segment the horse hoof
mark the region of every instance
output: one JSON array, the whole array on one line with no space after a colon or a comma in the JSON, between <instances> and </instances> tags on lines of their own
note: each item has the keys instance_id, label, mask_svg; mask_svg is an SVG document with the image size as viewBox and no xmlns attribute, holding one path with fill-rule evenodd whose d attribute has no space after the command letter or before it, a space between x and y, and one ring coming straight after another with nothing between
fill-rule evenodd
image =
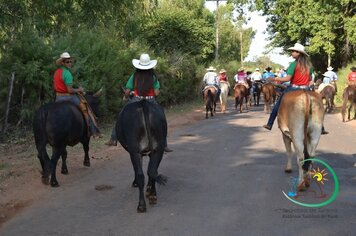
<instances>
[{"instance_id":1,"label":"horse hoof","mask_svg":"<svg viewBox=\"0 0 356 236\"><path fill-rule=\"evenodd\" d=\"M136 187L134 188L138 187L138 185L136 181L133 181L132 186L132 187Z\"/></svg>"},{"instance_id":2,"label":"horse hoof","mask_svg":"<svg viewBox=\"0 0 356 236\"><path fill-rule=\"evenodd\" d=\"M307 190L307 187L303 184L302 184L298 186L298 190L299 192L303 192Z\"/></svg>"},{"instance_id":3,"label":"horse hoof","mask_svg":"<svg viewBox=\"0 0 356 236\"><path fill-rule=\"evenodd\" d=\"M151 195L148 197L149 203L150 205L154 205L157 204L157 196Z\"/></svg>"},{"instance_id":4,"label":"horse hoof","mask_svg":"<svg viewBox=\"0 0 356 236\"><path fill-rule=\"evenodd\" d=\"M62 169L61 173L64 175L68 175L69 173L67 169Z\"/></svg>"},{"instance_id":5,"label":"horse hoof","mask_svg":"<svg viewBox=\"0 0 356 236\"><path fill-rule=\"evenodd\" d=\"M285 173L291 173L292 171L292 169L285 169Z\"/></svg>"},{"instance_id":6,"label":"horse hoof","mask_svg":"<svg viewBox=\"0 0 356 236\"><path fill-rule=\"evenodd\" d=\"M42 177L42 183L45 185L49 185L49 177Z\"/></svg>"},{"instance_id":7,"label":"horse hoof","mask_svg":"<svg viewBox=\"0 0 356 236\"><path fill-rule=\"evenodd\" d=\"M146 206L139 206L138 205L137 210L138 213L142 213L146 212Z\"/></svg>"},{"instance_id":8,"label":"horse hoof","mask_svg":"<svg viewBox=\"0 0 356 236\"><path fill-rule=\"evenodd\" d=\"M88 161L84 161L83 164L84 166L89 167L90 167L90 162Z\"/></svg>"},{"instance_id":9,"label":"horse hoof","mask_svg":"<svg viewBox=\"0 0 356 236\"><path fill-rule=\"evenodd\" d=\"M59 187L59 183L57 181L53 182L55 181L51 182L51 187Z\"/></svg>"}]
</instances>

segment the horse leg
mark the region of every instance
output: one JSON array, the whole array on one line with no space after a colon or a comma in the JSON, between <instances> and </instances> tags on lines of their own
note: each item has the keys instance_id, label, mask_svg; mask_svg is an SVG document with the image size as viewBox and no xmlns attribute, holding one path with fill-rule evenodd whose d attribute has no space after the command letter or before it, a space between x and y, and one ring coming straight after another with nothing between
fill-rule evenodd
<instances>
[{"instance_id":1,"label":"horse leg","mask_svg":"<svg viewBox=\"0 0 356 236\"><path fill-rule=\"evenodd\" d=\"M61 173L67 175L69 174L66 161L67 157L67 153L66 148L65 148L61 156L62 158L62 162Z\"/></svg>"},{"instance_id":2,"label":"horse leg","mask_svg":"<svg viewBox=\"0 0 356 236\"><path fill-rule=\"evenodd\" d=\"M89 145L90 137L86 137L82 142L84 153L84 158L83 165L89 167L90 167L89 151Z\"/></svg>"},{"instance_id":3,"label":"horse leg","mask_svg":"<svg viewBox=\"0 0 356 236\"><path fill-rule=\"evenodd\" d=\"M292 171L292 159L293 153L292 149L291 144L292 143L290 137L283 133L283 139L287 154L287 164L285 170L286 173L291 173Z\"/></svg>"},{"instance_id":4,"label":"horse leg","mask_svg":"<svg viewBox=\"0 0 356 236\"><path fill-rule=\"evenodd\" d=\"M243 98L240 98L240 102L239 100L240 106L240 113L242 113L243 102Z\"/></svg>"},{"instance_id":5,"label":"horse leg","mask_svg":"<svg viewBox=\"0 0 356 236\"><path fill-rule=\"evenodd\" d=\"M167 182L167 178L166 177L162 175L158 175L158 169L163 156L163 151L154 151L154 152L150 154L150 160L148 165L148 169L147 173L149 177L149 180L146 191L146 196L149 200L149 204L153 205L157 203L156 183L156 182L163 185Z\"/></svg>"},{"instance_id":6,"label":"horse leg","mask_svg":"<svg viewBox=\"0 0 356 236\"><path fill-rule=\"evenodd\" d=\"M248 105L249 96L246 96L245 98L246 104L246 108L248 112L249 110L249 103Z\"/></svg>"},{"instance_id":7,"label":"horse leg","mask_svg":"<svg viewBox=\"0 0 356 236\"><path fill-rule=\"evenodd\" d=\"M342 121L345 122L345 117L347 102L347 96L345 101L345 95L344 93L343 99L342 110L341 111L342 117Z\"/></svg>"},{"instance_id":8,"label":"horse leg","mask_svg":"<svg viewBox=\"0 0 356 236\"><path fill-rule=\"evenodd\" d=\"M52 168L52 165L48 155L45 146L44 148L40 147L42 148L38 148L38 154L37 156L40 161L42 169L42 183L46 185L50 184L49 183L49 176L51 172Z\"/></svg>"},{"instance_id":9,"label":"horse leg","mask_svg":"<svg viewBox=\"0 0 356 236\"><path fill-rule=\"evenodd\" d=\"M141 155L138 153L134 152L130 152L130 154L131 162L132 162L135 174L135 181L137 181L137 184L139 188L139 203L137 208L137 212L140 213L146 212L146 203L144 197L144 191L143 193L144 188L144 184L145 178L142 168Z\"/></svg>"},{"instance_id":10,"label":"horse leg","mask_svg":"<svg viewBox=\"0 0 356 236\"><path fill-rule=\"evenodd\" d=\"M51 176L50 183L52 187L59 187L59 184L56 178L56 169L58 161L65 149L65 147L60 147L58 148L54 147L53 149L53 153L51 158L52 166L53 166Z\"/></svg>"},{"instance_id":11,"label":"horse leg","mask_svg":"<svg viewBox=\"0 0 356 236\"><path fill-rule=\"evenodd\" d=\"M235 110L237 110L238 102L238 97L235 97Z\"/></svg>"}]
</instances>

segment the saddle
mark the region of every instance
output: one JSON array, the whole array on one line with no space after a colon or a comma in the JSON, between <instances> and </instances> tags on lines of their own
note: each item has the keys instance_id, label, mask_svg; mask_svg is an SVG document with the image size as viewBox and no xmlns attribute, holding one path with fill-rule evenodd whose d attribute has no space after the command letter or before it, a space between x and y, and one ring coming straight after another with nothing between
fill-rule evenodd
<instances>
[{"instance_id":1,"label":"saddle","mask_svg":"<svg viewBox=\"0 0 356 236\"><path fill-rule=\"evenodd\" d=\"M213 88L217 94L218 90L216 87L217 86L211 85L206 85L203 90L203 94L207 89Z\"/></svg>"},{"instance_id":2,"label":"saddle","mask_svg":"<svg viewBox=\"0 0 356 236\"><path fill-rule=\"evenodd\" d=\"M331 84L326 84L322 83L317 87L319 88L315 91L318 93L322 93L321 92L325 87L329 86L335 89L335 86Z\"/></svg>"},{"instance_id":3,"label":"saddle","mask_svg":"<svg viewBox=\"0 0 356 236\"><path fill-rule=\"evenodd\" d=\"M82 93L77 93L78 98L79 96L80 102L79 107L83 115L84 115L87 126L88 132L88 136L92 135L91 134L90 130L90 126L89 119L91 119L96 129L99 130L98 125L96 121L97 117L94 114L90 106L85 98Z\"/></svg>"},{"instance_id":4,"label":"saddle","mask_svg":"<svg viewBox=\"0 0 356 236\"><path fill-rule=\"evenodd\" d=\"M233 89L235 90L236 86L239 85L243 85L247 88L245 89L249 89L249 85L247 83L241 82L237 82L239 83L235 83L235 85Z\"/></svg>"}]
</instances>

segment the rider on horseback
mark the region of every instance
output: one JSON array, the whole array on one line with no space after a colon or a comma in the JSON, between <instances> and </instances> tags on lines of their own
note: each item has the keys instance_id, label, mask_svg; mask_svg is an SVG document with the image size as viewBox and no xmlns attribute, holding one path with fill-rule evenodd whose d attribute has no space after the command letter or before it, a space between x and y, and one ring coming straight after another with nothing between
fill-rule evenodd
<instances>
[{"instance_id":1,"label":"rider on horseback","mask_svg":"<svg viewBox=\"0 0 356 236\"><path fill-rule=\"evenodd\" d=\"M214 67L210 66L210 67L206 69L207 71L203 78L204 86L203 91L202 89L202 94L204 94L205 89L212 86L217 90L217 97L219 97L221 91L219 85L218 76L216 72L215 73L216 69Z\"/></svg>"},{"instance_id":2,"label":"rider on horseback","mask_svg":"<svg viewBox=\"0 0 356 236\"><path fill-rule=\"evenodd\" d=\"M56 61L57 68L54 74L54 80L55 102L67 101L71 101L79 107L85 118L88 126L89 135L96 137L101 137L100 131L96 122L96 118L86 100L82 94L84 93L84 89L81 87L77 88L73 88L73 77L70 71L72 67L73 63L73 59L68 52L63 52L60 56Z\"/></svg>"},{"instance_id":3,"label":"rider on horseback","mask_svg":"<svg viewBox=\"0 0 356 236\"><path fill-rule=\"evenodd\" d=\"M129 98L131 93L133 93L133 97L127 101L127 104L139 101L143 99L158 105L155 99L155 96L159 95L160 91L160 84L153 69L157 64L157 60L150 60L149 54L141 54L140 59L133 59L132 63L136 70L130 77L126 84L126 88L124 98L125 101ZM111 139L105 144L109 146L117 146L117 137L115 127L114 127L111 135ZM172 150L166 147L164 152L171 152Z\"/></svg>"},{"instance_id":4,"label":"rider on horseback","mask_svg":"<svg viewBox=\"0 0 356 236\"><path fill-rule=\"evenodd\" d=\"M247 75L244 70L244 68L240 68L238 71L238 73L234 76L235 86L238 84L243 84L248 90L249 88L249 86L247 82Z\"/></svg>"},{"instance_id":5,"label":"rider on horseback","mask_svg":"<svg viewBox=\"0 0 356 236\"><path fill-rule=\"evenodd\" d=\"M256 67L255 72L254 71L251 75L251 80L253 84L253 93L256 93L256 89L257 83L262 83L262 76L260 72L260 70L261 69L257 68Z\"/></svg>"},{"instance_id":6,"label":"rider on horseback","mask_svg":"<svg viewBox=\"0 0 356 236\"><path fill-rule=\"evenodd\" d=\"M336 92L337 92L336 81L338 78L336 74L331 66L330 65L327 69L327 73L326 71L323 75L324 77L322 82L319 86L318 89L319 93L325 86L330 85L334 87L335 91Z\"/></svg>"}]
</instances>

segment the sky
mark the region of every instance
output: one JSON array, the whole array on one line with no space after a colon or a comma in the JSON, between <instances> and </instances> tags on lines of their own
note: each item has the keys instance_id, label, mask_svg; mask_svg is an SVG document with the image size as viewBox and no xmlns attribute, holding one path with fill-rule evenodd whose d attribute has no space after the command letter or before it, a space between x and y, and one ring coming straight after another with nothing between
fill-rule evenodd
<instances>
[{"instance_id":1,"label":"sky","mask_svg":"<svg viewBox=\"0 0 356 236\"><path fill-rule=\"evenodd\" d=\"M268 40L266 39L268 35L264 33L267 27L266 18L262 16L257 12L250 12L248 16L251 17L249 21L245 26L246 28L251 27L257 32L250 46L250 49L248 55L245 59L245 61L253 61L257 57L263 56L265 51L266 45L268 44ZM284 55L280 55L281 50L280 48L276 48L266 55L274 62L280 64L286 68L293 59L289 56ZM205 6L211 11L216 9L216 1L209 1L205 2ZM223 1L218 4L225 4Z\"/></svg>"}]
</instances>

